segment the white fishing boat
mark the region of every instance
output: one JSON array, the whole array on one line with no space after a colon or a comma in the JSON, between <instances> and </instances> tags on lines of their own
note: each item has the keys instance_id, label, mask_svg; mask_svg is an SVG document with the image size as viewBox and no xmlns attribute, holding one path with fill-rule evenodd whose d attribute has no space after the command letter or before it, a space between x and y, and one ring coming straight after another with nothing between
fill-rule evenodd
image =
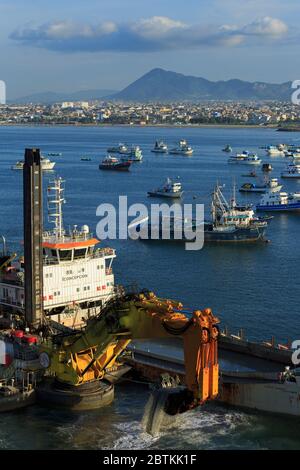
<instances>
[{"instance_id":1,"label":"white fishing boat","mask_svg":"<svg viewBox=\"0 0 300 470\"><path fill-rule=\"evenodd\" d=\"M284 156L284 150L279 148L276 146L271 145L266 148L267 155L268 154L270 156Z\"/></svg>"},{"instance_id":2,"label":"white fishing boat","mask_svg":"<svg viewBox=\"0 0 300 470\"><path fill-rule=\"evenodd\" d=\"M193 150L191 146L190 147L185 139L181 139L176 147L172 148L169 152L171 154L181 155L190 156L193 154Z\"/></svg>"},{"instance_id":3,"label":"white fishing boat","mask_svg":"<svg viewBox=\"0 0 300 470\"><path fill-rule=\"evenodd\" d=\"M117 147L109 147L107 150L108 153L116 153L124 155L128 155L130 153L130 149L124 144L123 143L119 143Z\"/></svg>"},{"instance_id":4,"label":"white fishing boat","mask_svg":"<svg viewBox=\"0 0 300 470\"><path fill-rule=\"evenodd\" d=\"M162 141L156 141L154 146L151 152L156 153L168 153L168 148L166 144Z\"/></svg>"},{"instance_id":5,"label":"white fishing boat","mask_svg":"<svg viewBox=\"0 0 300 470\"><path fill-rule=\"evenodd\" d=\"M157 197L179 198L181 198L182 194L183 194L182 187L181 183L177 181L177 182L174 181L169 178L167 178L167 179L163 186L152 191L148 191L148 196Z\"/></svg>"},{"instance_id":6,"label":"white fishing boat","mask_svg":"<svg viewBox=\"0 0 300 470\"><path fill-rule=\"evenodd\" d=\"M283 178L300 178L300 164L290 163L289 163L284 171L282 171L281 176Z\"/></svg>"},{"instance_id":7,"label":"white fishing boat","mask_svg":"<svg viewBox=\"0 0 300 470\"><path fill-rule=\"evenodd\" d=\"M237 164L256 165L260 165L262 162L260 158L255 154L253 153L249 153L248 151L244 151L241 153L236 155L229 158L228 161L229 164Z\"/></svg>"},{"instance_id":8,"label":"white fishing boat","mask_svg":"<svg viewBox=\"0 0 300 470\"><path fill-rule=\"evenodd\" d=\"M279 184L279 182L277 178L272 178L272 179L261 184L251 183L244 183L239 190L240 192L249 193L257 193L276 192L281 191L281 190L283 186Z\"/></svg>"},{"instance_id":9,"label":"white fishing boat","mask_svg":"<svg viewBox=\"0 0 300 470\"><path fill-rule=\"evenodd\" d=\"M43 171L49 171L53 170L56 163L47 158L42 157L41 160L41 166ZM23 170L24 166L24 162L23 160L21 161L22 160L18 161L11 167L14 170Z\"/></svg>"}]
</instances>

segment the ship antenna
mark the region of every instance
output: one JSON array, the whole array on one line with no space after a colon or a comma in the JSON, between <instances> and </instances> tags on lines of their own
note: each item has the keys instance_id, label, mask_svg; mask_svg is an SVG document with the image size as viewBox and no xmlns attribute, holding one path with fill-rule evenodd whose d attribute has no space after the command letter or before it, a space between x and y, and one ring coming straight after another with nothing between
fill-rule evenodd
<instances>
[{"instance_id":1,"label":"ship antenna","mask_svg":"<svg viewBox=\"0 0 300 470\"><path fill-rule=\"evenodd\" d=\"M236 180L234 177L233 184L233 188L232 203L232 208L235 208L236 206Z\"/></svg>"},{"instance_id":2,"label":"ship antenna","mask_svg":"<svg viewBox=\"0 0 300 470\"><path fill-rule=\"evenodd\" d=\"M64 235L63 220L62 205L65 201L64 196L64 187L63 185L64 181L61 177L57 177L50 181L49 180L48 193L48 214L49 222L52 222L54 225L54 233L57 238L62 238Z\"/></svg>"}]
</instances>

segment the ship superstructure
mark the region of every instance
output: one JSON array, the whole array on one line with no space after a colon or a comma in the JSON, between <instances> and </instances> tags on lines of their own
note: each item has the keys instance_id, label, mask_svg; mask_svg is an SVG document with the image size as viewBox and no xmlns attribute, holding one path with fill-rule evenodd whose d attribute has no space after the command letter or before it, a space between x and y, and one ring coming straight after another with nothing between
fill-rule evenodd
<instances>
[{"instance_id":1,"label":"ship superstructure","mask_svg":"<svg viewBox=\"0 0 300 470\"><path fill-rule=\"evenodd\" d=\"M48 206L49 222L53 222L54 228L43 233L43 307L45 315L55 321L71 327L79 326L83 320L100 312L102 307L115 291L112 263L115 256L115 250L107 247L98 247L100 241L92 235L87 225L83 225L80 229L75 225L67 231L64 228L62 207L65 201L64 196L64 181L60 178L55 178L49 182L48 193ZM24 284L24 261L21 257L15 261L10 261L8 256L8 261L1 270L0 276L0 305L2 310L13 313L23 313L25 305ZM4 258L7 253L3 253Z\"/></svg>"}]
</instances>

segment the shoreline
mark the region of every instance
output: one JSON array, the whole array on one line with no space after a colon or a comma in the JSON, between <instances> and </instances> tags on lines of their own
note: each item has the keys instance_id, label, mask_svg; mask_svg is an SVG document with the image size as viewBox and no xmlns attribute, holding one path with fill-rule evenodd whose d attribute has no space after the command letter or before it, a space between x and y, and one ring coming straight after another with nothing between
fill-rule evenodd
<instances>
[{"instance_id":1,"label":"shoreline","mask_svg":"<svg viewBox=\"0 0 300 470\"><path fill-rule=\"evenodd\" d=\"M37 124L33 123L0 123L0 128L3 127L84 127L107 128L113 127L136 128L222 128L239 129L243 128L248 129L272 129L279 130L278 126L274 125L263 126L255 124L256 125L246 124L192 124L194 125L184 124L173 125L171 124L151 124L147 125L135 124L99 124L87 123L89 124L81 123L52 123L54 124L40 123Z\"/></svg>"}]
</instances>

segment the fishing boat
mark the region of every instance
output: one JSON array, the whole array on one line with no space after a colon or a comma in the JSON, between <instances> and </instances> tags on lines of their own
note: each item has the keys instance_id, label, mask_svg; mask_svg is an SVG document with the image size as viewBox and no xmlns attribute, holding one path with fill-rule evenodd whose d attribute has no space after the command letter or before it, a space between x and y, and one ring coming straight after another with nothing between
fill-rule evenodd
<instances>
[{"instance_id":1,"label":"fishing boat","mask_svg":"<svg viewBox=\"0 0 300 470\"><path fill-rule=\"evenodd\" d=\"M278 150L282 151L286 150L287 146L286 144L281 143L277 145Z\"/></svg>"},{"instance_id":2,"label":"fishing boat","mask_svg":"<svg viewBox=\"0 0 300 470\"><path fill-rule=\"evenodd\" d=\"M107 152L110 153L116 153L124 155L130 153L130 151L128 147L124 144L123 143L119 143L117 147L111 147L107 149Z\"/></svg>"},{"instance_id":3,"label":"fishing boat","mask_svg":"<svg viewBox=\"0 0 300 470\"><path fill-rule=\"evenodd\" d=\"M128 154L122 158L123 162L124 160L132 162L141 162L143 158L142 152L139 146L132 146Z\"/></svg>"},{"instance_id":4,"label":"fishing boat","mask_svg":"<svg viewBox=\"0 0 300 470\"><path fill-rule=\"evenodd\" d=\"M260 165L262 161L261 160L257 155L253 153L249 153L248 151L244 151L241 153L236 155L229 158L228 161L229 164L237 164L256 165Z\"/></svg>"},{"instance_id":5,"label":"fishing boat","mask_svg":"<svg viewBox=\"0 0 300 470\"><path fill-rule=\"evenodd\" d=\"M181 155L190 156L193 154L193 150L191 146L190 147L185 139L181 139L178 143L176 147L172 148L169 152L171 154Z\"/></svg>"},{"instance_id":6,"label":"fishing boat","mask_svg":"<svg viewBox=\"0 0 300 470\"><path fill-rule=\"evenodd\" d=\"M289 145L284 149L284 153L286 157L293 158L300 158L300 147L295 145Z\"/></svg>"},{"instance_id":7,"label":"fishing boat","mask_svg":"<svg viewBox=\"0 0 300 470\"><path fill-rule=\"evenodd\" d=\"M282 171L281 176L283 178L300 178L300 164L290 163L289 163L284 171Z\"/></svg>"},{"instance_id":8,"label":"fishing boat","mask_svg":"<svg viewBox=\"0 0 300 470\"><path fill-rule=\"evenodd\" d=\"M53 170L56 163L47 158L43 157L41 157L41 166L43 171L49 171ZM14 170L23 170L24 166L24 162L23 160L21 161L22 160L18 161L11 167Z\"/></svg>"},{"instance_id":9,"label":"fishing boat","mask_svg":"<svg viewBox=\"0 0 300 470\"><path fill-rule=\"evenodd\" d=\"M284 152L283 149L278 148L278 146L270 145L266 147L266 151L269 156L284 156Z\"/></svg>"},{"instance_id":10,"label":"fishing boat","mask_svg":"<svg viewBox=\"0 0 300 470\"><path fill-rule=\"evenodd\" d=\"M36 397L35 390L31 388L20 387L15 385L14 380L11 382L14 384L9 384L9 381L1 379L0 382L0 412L4 412L13 411L22 408L26 407L35 403Z\"/></svg>"},{"instance_id":11,"label":"fishing boat","mask_svg":"<svg viewBox=\"0 0 300 470\"><path fill-rule=\"evenodd\" d=\"M233 188L233 193L229 203L223 194L221 185L217 185L214 189L212 197L211 208L211 221L204 224L204 240L210 242L249 242L265 240L265 236L270 218L262 217L257 216L251 205L242 205L237 202L235 184Z\"/></svg>"},{"instance_id":12,"label":"fishing boat","mask_svg":"<svg viewBox=\"0 0 300 470\"><path fill-rule=\"evenodd\" d=\"M267 212L276 211L284 212L289 211L296 211L300 210L300 193L296 193L278 192L277 193L267 192L262 198L260 202L255 208L259 211L263 211Z\"/></svg>"},{"instance_id":13,"label":"fishing boat","mask_svg":"<svg viewBox=\"0 0 300 470\"><path fill-rule=\"evenodd\" d=\"M221 150L224 152L230 153L232 152L232 148L229 144L225 146L226 147Z\"/></svg>"},{"instance_id":14,"label":"fishing boat","mask_svg":"<svg viewBox=\"0 0 300 470\"><path fill-rule=\"evenodd\" d=\"M277 178L272 178L272 179L261 184L251 183L244 183L239 190L240 192L249 193L265 193L270 191L272 192L276 192L281 191L282 187L283 186L279 184L279 182Z\"/></svg>"},{"instance_id":15,"label":"fishing boat","mask_svg":"<svg viewBox=\"0 0 300 470\"><path fill-rule=\"evenodd\" d=\"M286 145L286 149L292 151L300 151L300 147L299 144L288 144L290 145Z\"/></svg>"},{"instance_id":16,"label":"fishing boat","mask_svg":"<svg viewBox=\"0 0 300 470\"><path fill-rule=\"evenodd\" d=\"M133 222L128 226L129 232L133 230L142 234L141 239L147 240L151 239L151 234L156 233L156 239L163 240L183 241L184 242L191 241L193 235L195 236L196 231L203 231L204 238L204 242L215 242L219 243L238 242L252 242L265 241L265 236L269 220L272 218L267 216L261 217L257 216L251 205L241 205L236 202L235 191L234 187L233 195L229 203L224 197L221 186L217 185L213 192L211 206L211 220L207 221L203 220L199 221L181 217L160 215L158 223L154 226L148 216L137 222Z\"/></svg>"},{"instance_id":17,"label":"fishing boat","mask_svg":"<svg viewBox=\"0 0 300 470\"><path fill-rule=\"evenodd\" d=\"M154 146L151 152L156 153L168 153L168 148L166 144L162 141L156 141Z\"/></svg>"},{"instance_id":18,"label":"fishing boat","mask_svg":"<svg viewBox=\"0 0 300 470\"><path fill-rule=\"evenodd\" d=\"M53 157L58 156L62 156L62 153L60 152L49 152L47 155L51 157L52 156Z\"/></svg>"},{"instance_id":19,"label":"fishing boat","mask_svg":"<svg viewBox=\"0 0 300 470\"><path fill-rule=\"evenodd\" d=\"M91 158L89 157L81 157L81 161L91 161Z\"/></svg>"},{"instance_id":20,"label":"fishing boat","mask_svg":"<svg viewBox=\"0 0 300 470\"><path fill-rule=\"evenodd\" d=\"M157 197L177 198L181 198L183 193L182 188L182 186L180 182L175 182L169 178L167 178L167 179L163 186L156 189L148 192L148 196Z\"/></svg>"},{"instance_id":21,"label":"fishing boat","mask_svg":"<svg viewBox=\"0 0 300 470\"><path fill-rule=\"evenodd\" d=\"M130 165L131 167L131 162L126 160L127 161L121 161L117 158L109 155L100 163L99 168L101 170L122 171L129 171Z\"/></svg>"},{"instance_id":22,"label":"fishing boat","mask_svg":"<svg viewBox=\"0 0 300 470\"><path fill-rule=\"evenodd\" d=\"M269 172L273 170L273 168L271 164L269 163L264 163L262 166L262 171L265 172Z\"/></svg>"}]
</instances>

